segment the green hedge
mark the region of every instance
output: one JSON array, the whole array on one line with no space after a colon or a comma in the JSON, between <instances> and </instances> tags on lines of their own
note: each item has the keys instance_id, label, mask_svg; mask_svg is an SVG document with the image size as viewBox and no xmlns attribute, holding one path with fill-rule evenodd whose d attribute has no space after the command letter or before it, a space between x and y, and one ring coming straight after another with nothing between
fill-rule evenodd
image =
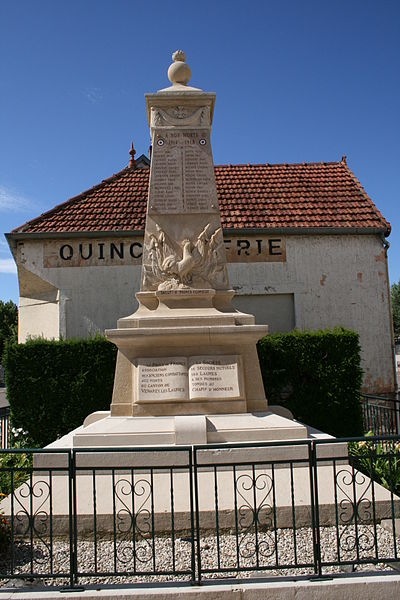
<instances>
[{"instance_id":1,"label":"green hedge","mask_svg":"<svg viewBox=\"0 0 400 600\"><path fill-rule=\"evenodd\" d=\"M258 349L264 385L269 404L278 404L288 407L298 420L335 436L340 437L363 435L363 430L360 397L360 391L362 379L362 370L360 366L360 347L357 333L341 328L331 330L304 332L295 331L285 334L274 334L264 337L258 344Z\"/></svg>"},{"instance_id":2,"label":"green hedge","mask_svg":"<svg viewBox=\"0 0 400 600\"><path fill-rule=\"evenodd\" d=\"M7 394L10 406L13 427L22 427L27 433L33 446L43 447L82 424L85 417L96 410L108 410L111 402L117 347L101 337L91 339L80 340L50 341L39 339L29 341L24 344L7 344L3 357L6 377Z\"/></svg>"}]
</instances>

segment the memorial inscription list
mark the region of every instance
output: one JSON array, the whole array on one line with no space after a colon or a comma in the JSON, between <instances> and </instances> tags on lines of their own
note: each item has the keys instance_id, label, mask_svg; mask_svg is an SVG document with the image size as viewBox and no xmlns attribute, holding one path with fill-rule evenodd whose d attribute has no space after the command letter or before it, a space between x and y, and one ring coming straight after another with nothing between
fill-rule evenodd
<instances>
[{"instance_id":1,"label":"memorial inscription list","mask_svg":"<svg viewBox=\"0 0 400 600\"><path fill-rule=\"evenodd\" d=\"M158 213L168 214L217 212L215 184L213 174L213 164L210 145L210 138L208 130L168 131L157 134L153 148L151 177L152 181L149 192L149 214Z\"/></svg>"}]
</instances>

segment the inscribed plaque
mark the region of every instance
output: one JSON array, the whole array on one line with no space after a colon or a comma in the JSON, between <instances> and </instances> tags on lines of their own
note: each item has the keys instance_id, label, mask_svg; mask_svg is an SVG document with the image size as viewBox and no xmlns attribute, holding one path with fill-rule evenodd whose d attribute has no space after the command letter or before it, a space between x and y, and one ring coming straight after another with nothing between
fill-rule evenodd
<instances>
[{"instance_id":1,"label":"inscribed plaque","mask_svg":"<svg viewBox=\"0 0 400 600\"><path fill-rule=\"evenodd\" d=\"M174 357L172 358L144 358L138 359L137 366L138 375L137 382L138 402L165 402L187 400L188 394L188 382L187 361L185 357Z\"/></svg>"},{"instance_id":2,"label":"inscribed plaque","mask_svg":"<svg viewBox=\"0 0 400 600\"><path fill-rule=\"evenodd\" d=\"M237 399L241 397L239 381L238 356L202 356L189 358L189 387L190 399Z\"/></svg>"}]
</instances>

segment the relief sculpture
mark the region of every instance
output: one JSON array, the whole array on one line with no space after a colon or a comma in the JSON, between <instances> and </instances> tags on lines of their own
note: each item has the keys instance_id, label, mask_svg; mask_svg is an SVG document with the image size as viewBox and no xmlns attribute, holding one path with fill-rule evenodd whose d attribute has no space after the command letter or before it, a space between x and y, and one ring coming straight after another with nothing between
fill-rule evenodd
<instances>
[{"instance_id":1,"label":"relief sculpture","mask_svg":"<svg viewBox=\"0 0 400 600\"><path fill-rule=\"evenodd\" d=\"M151 108L151 127L170 126L176 126L183 127L188 126L192 127L196 126L205 127L210 127L210 111L209 107L202 107L193 112L181 106L177 106L172 109L165 111L160 108Z\"/></svg>"},{"instance_id":2,"label":"relief sculpture","mask_svg":"<svg viewBox=\"0 0 400 600\"><path fill-rule=\"evenodd\" d=\"M150 234L145 245L147 259L144 265L144 279L143 283L146 289L170 290L190 288L197 282L212 288L218 288L225 284L226 277L224 263L219 259L220 250L224 251L222 232L220 227L210 234L210 224L207 224L194 242L186 238L179 243L169 237L160 227L156 224L156 234Z\"/></svg>"}]
</instances>

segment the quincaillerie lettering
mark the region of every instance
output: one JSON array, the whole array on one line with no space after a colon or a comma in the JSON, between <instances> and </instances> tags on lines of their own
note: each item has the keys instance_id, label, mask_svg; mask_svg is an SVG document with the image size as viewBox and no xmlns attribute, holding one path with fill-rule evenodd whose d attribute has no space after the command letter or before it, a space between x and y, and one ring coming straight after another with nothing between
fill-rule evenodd
<instances>
[{"instance_id":1,"label":"quincaillerie lettering","mask_svg":"<svg viewBox=\"0 0 400 600\"><path fill-rule=\"evenodd\" d=\"M253 255L256 256L260 255L273 256L282 256L282 238L276 238L258 239L250 238L228 239L224 238L225 249L228 251L232 249L239 257L244 255L249 256Z\"/></svg>"},{"instance_id":2,"label":"quincaillerie lettering","mask_svg":"<svg viewBox=\"0 0 400 600\"><path fill-rule=\"evenodd\" d=\"M77 247L70 244L64 244L60 246L59 253L60 258L64 261L69 261L75 258L82 260L87 260L91 259L102 260L106 258L112 260L122 260L128 258L138 259L142 257L143 249L142 243L138 242L111 242L107 243L101 242L85 242L77 244Z\"/></svg>"}]
</instances>

